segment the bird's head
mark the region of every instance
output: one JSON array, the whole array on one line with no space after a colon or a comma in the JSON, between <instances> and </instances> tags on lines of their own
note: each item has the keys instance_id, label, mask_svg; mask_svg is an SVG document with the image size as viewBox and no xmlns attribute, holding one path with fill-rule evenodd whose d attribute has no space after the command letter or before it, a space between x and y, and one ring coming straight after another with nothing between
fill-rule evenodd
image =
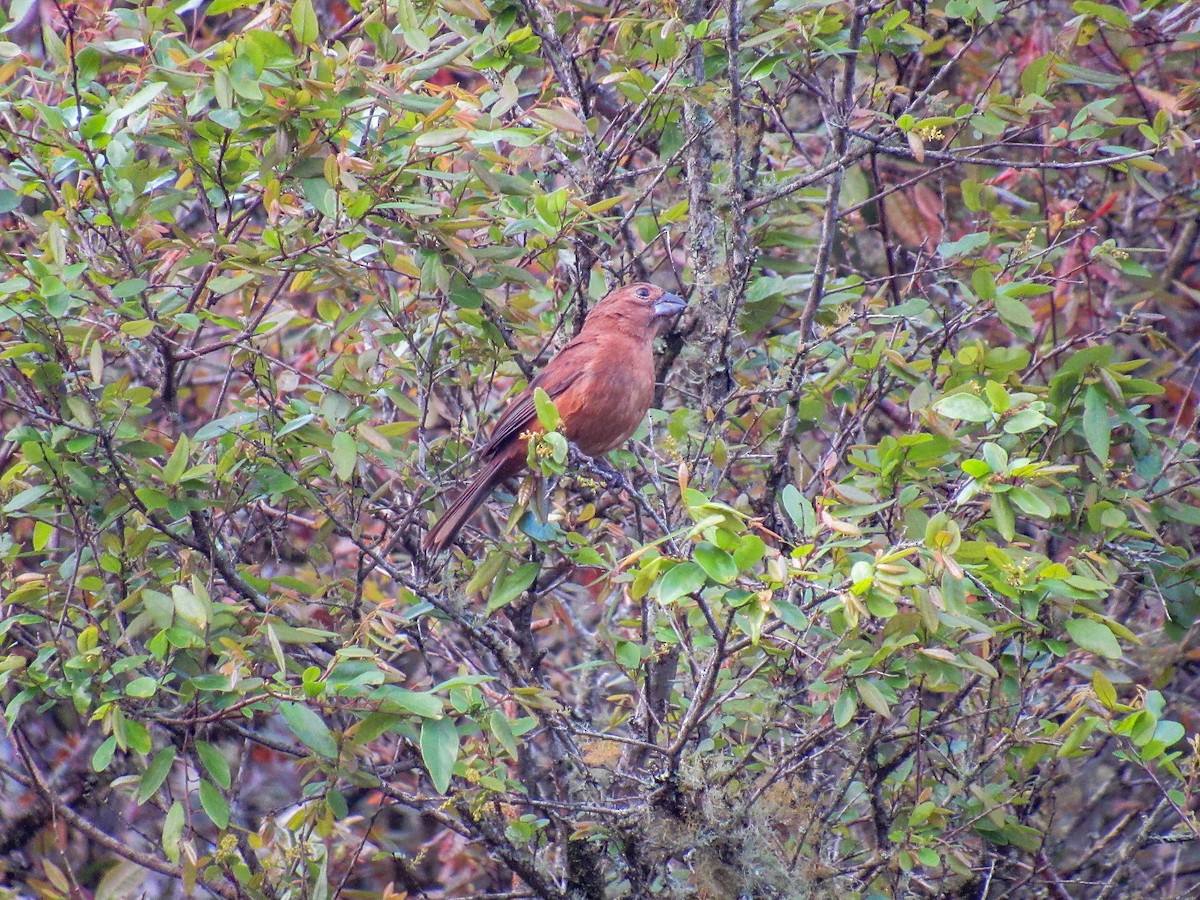
<instances>
[{"instance_id":1,"label":"bird's head","mask_svg":"<svg viewBox=\"0 0 1200 900\"><path fill-rule=\"evenodd\" d=\"M611 319L630 324L643 329L656 329L660 322L683 311L688 306L684 299L653 284L639 282L627 285L612 291L599 302L588 315L587 323L595 322L597 328L603 319Z\"/></svg>"}]
</instances>

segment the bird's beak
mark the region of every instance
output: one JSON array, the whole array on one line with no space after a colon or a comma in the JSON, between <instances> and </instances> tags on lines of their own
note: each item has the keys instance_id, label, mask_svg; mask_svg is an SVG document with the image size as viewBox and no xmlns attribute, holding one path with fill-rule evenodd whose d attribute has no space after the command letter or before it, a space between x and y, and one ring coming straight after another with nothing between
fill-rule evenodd
<instances>
[{"instance_id":1,"label":"bird's beak","mask_svg":"<svg viewBox=\"0 0 1200 900\"><path fill-rule=\"evenodd\" d=\"M665 318L683 311L687 306L687 302L678 296L672 293L663 293L654 304L654 313L656 318Z\"/></svg>"}]
</instances>

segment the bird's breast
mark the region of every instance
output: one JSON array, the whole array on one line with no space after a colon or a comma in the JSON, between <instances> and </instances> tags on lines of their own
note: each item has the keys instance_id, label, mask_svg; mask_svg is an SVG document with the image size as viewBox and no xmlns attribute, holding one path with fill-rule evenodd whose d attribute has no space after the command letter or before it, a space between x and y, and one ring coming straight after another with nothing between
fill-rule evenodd
<instances>
[{"instance_id":1,"label":"bird's breast","mask_svg":"<svg viewBox=\"0 0 1200 900\"><path fill-rule=\"evenodd\" d=\"M622 354L601 354L589 368L587 376L575 385L580 389L558 402L565 435L589 456L596 456L618 447L634 433L644 418L653 399L654 375L652 352L648 346L644 348L626 348Z\"/></svg>"}]
</instances>

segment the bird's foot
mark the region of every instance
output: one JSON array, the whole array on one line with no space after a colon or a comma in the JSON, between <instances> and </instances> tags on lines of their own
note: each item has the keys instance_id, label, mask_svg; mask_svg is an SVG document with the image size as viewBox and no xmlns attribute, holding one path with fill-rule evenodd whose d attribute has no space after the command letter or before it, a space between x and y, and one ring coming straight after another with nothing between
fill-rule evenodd
<instances>
[{"instance_id":1,"label":"bird's foot","mask_svg":"<svg viewBox=\"0 0 1200 900\"><path fill-rule=\"evenodd\" d=\"M587 456L575 443L569 443L570 461L575 465L602 479L604 484L610 489L622 488L632 493L633 489L625 474L614 468L603 458Z\"/></svg>"}]
</instances>

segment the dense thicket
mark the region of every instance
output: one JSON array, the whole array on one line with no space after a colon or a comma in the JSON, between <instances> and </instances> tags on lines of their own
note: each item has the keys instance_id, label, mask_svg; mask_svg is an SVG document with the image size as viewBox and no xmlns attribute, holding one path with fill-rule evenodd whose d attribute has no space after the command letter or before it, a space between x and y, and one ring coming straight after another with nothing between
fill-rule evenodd
<instances>
[{"instance_id":1,"label":"dense thicket","mask_svg":"<svg viewBox=\"0 0 1200 900\"><path fill-rule=\"evenodd\" d=\"M480 0L126 2L14 0L0 26L0 695L0 883L20 896L427 897L467 898L1188 897L1200 886L1196 643L1198 231L1196 120L1200 13L1193 4L949 0L934 3ZM656 407L630 445L610 456L635 489L616 490L554 437L534 446L539 475L500 494L436 565L416 551L425 529L469 471L489 423L609 288L644 279L690 296L690 310L661 344Z\"/></svg>"}]
</instances>

